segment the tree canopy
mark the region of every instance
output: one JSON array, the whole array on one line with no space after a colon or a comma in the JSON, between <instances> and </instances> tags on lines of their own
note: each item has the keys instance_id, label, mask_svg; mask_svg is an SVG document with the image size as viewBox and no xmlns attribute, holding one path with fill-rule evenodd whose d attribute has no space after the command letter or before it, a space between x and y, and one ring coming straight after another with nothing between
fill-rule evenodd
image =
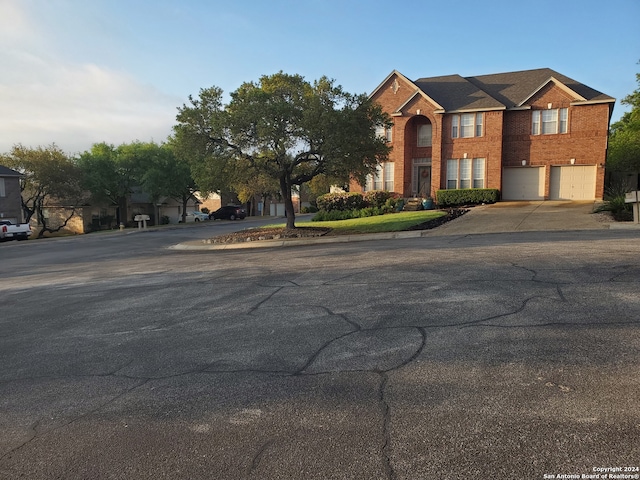
<instances>
[{"instance_id":1,"label":"tree canopy","mask_svg":"<svg viewBox=\"0 0 640 480\"><path fill-rule=\"evenodd\" d=\"M640 174L640 74L636 74L636 79L639 86L636 90L621 100L621 103L632 106L631 111L625 113L622 118L611 126L607 159L607 167L610 171L624 173L633 173Z\"/></svg>"},{"instance_id":2,"label":"tree canopy","mask_svg":"<svg viewBox=\"0 0 640 480\"><path fill-rule=\"evenodd\" d=\"M170 138L169 143L160 145L153 142L136 142L121 145L117 147L103 143L94 144L90 151L83 153L77 161L84 173L84 185L91 193L95 201L106 201L119 205L120 222L127 222L127 199L134 187L141 187L149 196L153 203L164 197L170 197L183 202L183 221L188 200L197 189L188 162L180 157L180 151L172 146Z\"/></svg>"},{"instance_id":3,"label":"tree canopy","mask_svg":"<svg viewBox=\"0 0 640 480\"><path fill-rule=\"evenodd\" d=\"M35 214L41 228L37 236L41 237L47 232L53 233L63 228L74 214L75 208L84 201L84 193L81 183L81 173L74 161L57 146L53 144L47 147L29 148L22 145L15 145L10 153L0 156L0 163L23 174L20 181L22 207L27 223ZM45 210L49 206L59 206L70 207L69 213L57 227L53 228L49 223Z\"/></svg>"},{"instance_id":4,"label":"tree canopy","mask_svg":"<svg viewBox=\"0 0 640 480\"><path fill-rule=\"evenodd\" d=\"M299 75L280 73L261 77L259 81L244 83L232 94L229 104L223 105L222 90L215 86L200 90L198 98L189 97L189 104L179 108L175 136L192 151L191 157L200 165L193 168L198 182L212 190L230 184L250 185L254 179L264 177L277 180L287 215L287 228L295 228L295 215L292 200L292 189L321 174L347 180L352 176L362 181L367 174L374 172L377 165L388 158L389 148L384 140L375 135L375 126L389 126L389 119L379 106L364 95L349 94L325 77L311 83Z\"/></svg>"}]
</instances>

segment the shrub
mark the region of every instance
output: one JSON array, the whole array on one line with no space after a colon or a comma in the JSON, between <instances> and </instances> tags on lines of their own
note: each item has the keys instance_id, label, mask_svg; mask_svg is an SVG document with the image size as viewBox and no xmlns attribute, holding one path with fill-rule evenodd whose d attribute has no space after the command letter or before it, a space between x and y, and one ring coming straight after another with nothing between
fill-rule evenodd
<instances>
[{"instance_id":1,"label":"shrub","mask_svg":"<svg viewBox=\"0 0 640 480\"><path fill-rule=\"evenodd\" d=\"M355 218L359 217L359 210L332 210L330 211L320 210L312 217L311 221L317 222L318 221L328 221L343 220Z\"/></svg>"},{"instance_id":2,"label":"shrub","mask_svg":"<svg viewBox=\"0 0 640 480\"><path fill-rule=\"evenodd\" d=\"M301 208L301 213L314 213L318 212L318 208L314 207L316 206L310 205L312 206L305 206Z\"/></svg>"},{"instance_id":3,"label":"shrub","mask_svg":"<svg viewBox=\"0 0 640 480\"><path fill-rule=\"evenodd\" d=\"M328 212L336 210L341 211L351 210L363 208L365 206L362 194L355 192L341 192L337 193L330 193L320 196L315 200L319 210Z\"/></svg>"},{"instance_id":4,"label":"shrub","mask_svg":"<svg viewBox=\"0 0 640 480\"><path fill-rule=\"evenodd\" d=\"M604 198L605 202L594 210L595 212L610 211L613 217L617 221L633 221L632 203L625 203L625 194L631 190L626 183L622 182L615 183L617 184L610 185L606 188Z\"/></svg>"},{"instance_id":5,"label":"shrub","mask_svg":"<svg viewBox=\"0 0 640 480\"><path fill-rule=\"evenodd\" d=\"M499 190L495 189L457 189L453 190L437 190L437 203L439 207L445 207L465 205L483 204L494 203L498 201L499 197Z\"/></svg>"},{"instance_id":6,"label":"shrub","mask_svg":"<svg viewBox=\"0 0 640 480\"><path fill-rule=\"evenodd\" d=\"M363 193L363 199L366 207L382 207L390 199L392 199L394 194L391 192L386 191L375 190Z\"/></svg>"}]
</instances>

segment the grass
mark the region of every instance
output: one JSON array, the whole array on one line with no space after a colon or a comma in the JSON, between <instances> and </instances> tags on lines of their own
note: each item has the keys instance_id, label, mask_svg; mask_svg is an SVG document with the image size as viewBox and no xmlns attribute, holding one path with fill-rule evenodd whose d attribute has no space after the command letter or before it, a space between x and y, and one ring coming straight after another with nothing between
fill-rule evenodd
<instances>
[{"instance_id":1,"label":"grass","mask_svg":"<svg viewBox=\"0 0 640 480\"><path fill-rule=\"evenodd\" d=\"M376 233L398 231L402 231L412 227L440 217L446 215L444 211L426 210L428 211L405 212L352 219L335 221L313 222L309 221L301 222L296 222L296 227L324 227L333 229L332 233L338 235L345 234ZM275 228L284 227L285 223L284 224L270 225L264 228Z\"/></svg>"}]
</instances>

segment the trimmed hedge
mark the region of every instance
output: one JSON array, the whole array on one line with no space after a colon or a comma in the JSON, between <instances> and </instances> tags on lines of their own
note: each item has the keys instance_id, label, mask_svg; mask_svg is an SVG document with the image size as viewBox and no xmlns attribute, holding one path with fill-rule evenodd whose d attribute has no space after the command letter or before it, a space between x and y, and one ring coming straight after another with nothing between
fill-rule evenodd
<instances>
[{"instance_id":1,"label":"trimmed hedge","mask_svg":"<svg viewBox=\"0 0 640 480\"><path fill-rule=\"evenodd\" d=\"M311 221L327 221L344 220L356 218L362 218L386 214L395 212L392 208L385 206L380 207L366 207L361 209L345 210L319 211L312 217Z\"/></svg>"},{"instance_id":2,"label":"trimmed hedge","mask_svg":"<svg viewBox=\"0 0 640 480\"><path fill-rule=\"evenodd\" d=\"M341 192L339 193L330 193L317 197L316 202L317 206L320 211L330 212L331 211L343 211L363 208L365 206L362 194L355 192Z\"/></svg>"},{"instance_id":3,"label":"trimmed hedge","mask_svg":"<svg viewBox=\"0 0 640 480\"><path fill-rule=\"evenodd\" d=\"M358 192L350 192L330 193L319 196L316 201L319 210L324 212L355 210L367 208L380 208L395 204L398 194L386 191L369 191L362 194Z\"/></svg>"},{"instance_id":4,"label":"trimmed hedge","mask_svg":"<svg viewBox=\"0 0 640 480\"><path fill-rule=\"evenodd\" d=\"M464 205L485 204L490 204L495 203L499 200L500 194L499 189L452 189L448 190L438 190L436 194L437 196L437 203L439 207L447 207Z\"/></svg>"}]
</instances>

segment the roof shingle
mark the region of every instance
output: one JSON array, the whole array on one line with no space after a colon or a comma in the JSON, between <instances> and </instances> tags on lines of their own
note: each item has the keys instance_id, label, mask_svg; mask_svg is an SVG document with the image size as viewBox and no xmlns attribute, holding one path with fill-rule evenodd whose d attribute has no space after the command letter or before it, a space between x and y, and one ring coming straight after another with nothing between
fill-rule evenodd
<instances>
[{"instance_id":1,"label":"roof shingle","mask_svg":"<svg viewBox=\"0 0 640 480\"><path fill-rule=\"evenodd\" d=\"M588 102L614 102L614 98L585 85L549 68L536 69L468 77L452 75L438 77L422 78L415 81L415 85L441 105L448 111L497 109L512 108L519 106L547 82L553 78L560 82Z\"/></svg>"}]
</instances>

